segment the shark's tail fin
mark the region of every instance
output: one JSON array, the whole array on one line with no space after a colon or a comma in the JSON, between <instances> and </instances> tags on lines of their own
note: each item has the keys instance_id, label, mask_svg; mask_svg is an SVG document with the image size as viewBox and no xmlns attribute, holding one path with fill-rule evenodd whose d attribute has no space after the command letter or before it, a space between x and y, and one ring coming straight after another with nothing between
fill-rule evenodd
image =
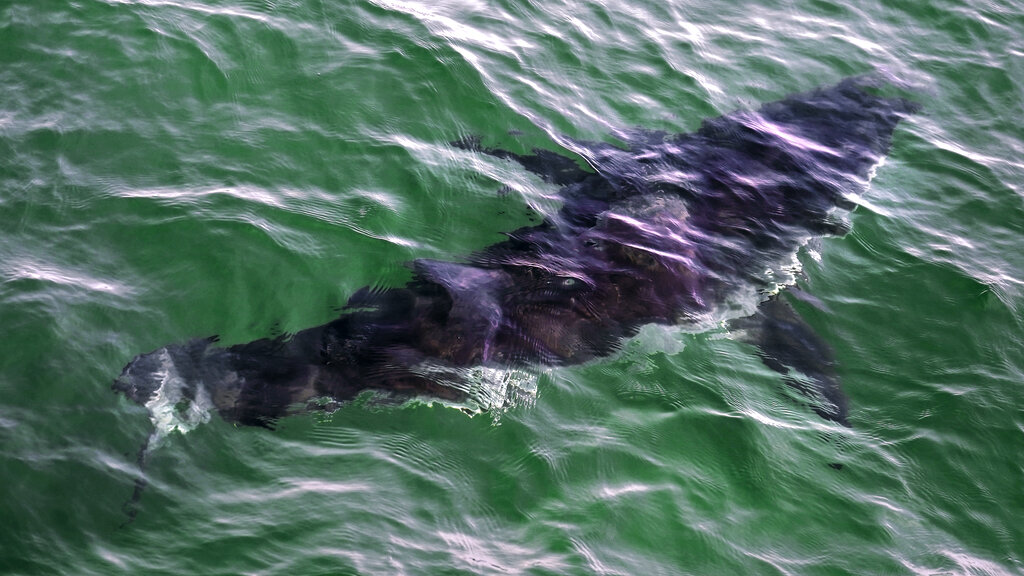
<instances>
[{"instance_id":1,"label":"shark's tail fin","mask_svg":"<svg viewBox=\"0 0 1024 576\"><path fill-rule=\"evenodd\" d=\"M113 385L113 389L146 408L159 436L175 431L187 432L210 419L210 413L215 410L226 420L243 424L272 427L276 419L293 412L299 406L318 395L317 384L322 366L320 351L323 326L288 337L267 338L228 347L215 346L216 338L197 339L181 344L169 345L136 357L124 369Z\"/></svg>"},{"instance_id":2,"label":"shark's tail fin","mask_svg":"<svg viewBox=\"0 0 1024 576\"><path fill-rule=\"evenodd\" d=\"M216 410L226 419L246 424L272 427L276 417L284 415L296 399L303 400L312 394L305 392L314 379L307 377L312 368L305 356L289 355L288 342L283 338L261 340L228 348L213 346L218 338L212 337L162 347L148 353L138 355L128 363L111 388L147 410L154 429L141 445L137 454L138 475L135 479L133 493L123 507L127 519L122 526L130 524L137 515L139 502L147 485L146 461L165 437L174 432L186 433L211 419L211 413Z\"/></svg>"},{"instance_id":3,"label":"shark's tail fin","mask_svg":"<svg viewBox=\"0 0 1024 576\"><path fill-rule=\"evenodd\" d=\"M209 411L216 407L205 382L220 382L227 368L217 349L210 346L217 338L195 339L184 344L166 346L136 357L126 365L121 374L114 382L112 389L123 394L132 401L147 408L158 434L166 434L175 430L186 432L209 419Z\"/></svg>"},{"instance_id":4,"label":"shark's tail fin","mask_svg":"<svg viewBox=\"0 0 1024 576\"><path fill-rule=\"evenodd\" d=\"M138 514L140 500L148 484L146 473L146 462L151 452L167 434L175 430L186 432L209 419L209 411L214 407L200 375L209 346L216 338L194 340L182 345L166 346L149 353L137 356L123 369L121 374L114 382L112 389L148 410L153 427L152 431L142 443L137 453L138 475L135 480L132 494L122 507L127 517L121 528L132 523Z\"/></svg>"}]
</instances>

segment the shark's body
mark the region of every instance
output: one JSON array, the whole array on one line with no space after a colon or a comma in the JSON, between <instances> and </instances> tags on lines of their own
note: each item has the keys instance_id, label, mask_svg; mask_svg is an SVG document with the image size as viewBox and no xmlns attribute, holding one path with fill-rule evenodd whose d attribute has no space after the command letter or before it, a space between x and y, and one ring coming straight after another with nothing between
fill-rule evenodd
<instances>
[{"instance_id":1,"label":"shark's body","mask_svg":"<svg viewBox=\"0 0 1024 576\"><path fill-rule=\"evenodd\" d=\"M483 148L473 139L453 144L515 161L561 189L563 209L539 225L515 230L506 241L487 247L458 263L429 260L413 261L413 279L402 287L356 292L338 319L284 338L263 339L229 347L218 347L209 339L164 347L131 360L113 387L152 411L154 420L175 415L155 411L156 404L187 405L194 415L211 407L229 421L262 426L315 400L346 401L369 389L400 397L424 396L459 403L475 394L467 374L475 370L520 370L542 365L573 365L610 354L646 324L697 325L748 316L740 322L768 365L784 374L796 369L804 378L791 378L821 417L847 425L847 406L833 371L830 350L783 302L771 296L786 280L783 272L808 238L845 232L836 210L852 208L850 199L864 190L872 172L887 151L895 125L916 107L904 99L876 96L869 90L872 79L859 78L704 122L696 133L673 135L643 130L619 135L628 147L574 141L568 145L585 163L542 149L528 155Z\"/></svg>"}]
</instances>

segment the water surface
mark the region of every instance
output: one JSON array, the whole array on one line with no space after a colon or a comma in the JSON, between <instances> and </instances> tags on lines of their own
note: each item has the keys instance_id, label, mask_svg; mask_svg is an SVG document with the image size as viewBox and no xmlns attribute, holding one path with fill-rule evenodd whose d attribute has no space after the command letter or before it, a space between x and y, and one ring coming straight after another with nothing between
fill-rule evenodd
<instances>
[{"instance_id":1,"label":"water surface","mask_svg":"<svg viewBox=\"0 0 1024 576\"><path fill-rule=\"evenodd\" d=\"M1024 411L1023 162L1024 10L1010 2L749 2L414 2L46 0L0 7L0 384L1 572L13 574L969 574L1002 575L1024 572ZM680 133L698 128L700 120L877 69L915 84L924 110L898 128L891 153L853 217L853 231L802 254L801 288L815 299L793 304L836 350L854 427L839 431L791 401L777 376L725 331L646 330L613 359L543 373L535 400L473 417L438 404L387 408L357 401L328 416L287 417L273 430L234 427L216 418L188 433L169 435L147 463L148 486L134 523L119 529L138 469L135 452L150 430L146 412L110 392L111 381L132 356L169 343L216 334L228 345L325 323L359 287L402 284L412 258L457 259L559 209L555 189L511 163L454 149L447 142L469 135L512 150L555 149L563 136L608 141L611 130L640 126Z\"/></svg>"}]
</instances>

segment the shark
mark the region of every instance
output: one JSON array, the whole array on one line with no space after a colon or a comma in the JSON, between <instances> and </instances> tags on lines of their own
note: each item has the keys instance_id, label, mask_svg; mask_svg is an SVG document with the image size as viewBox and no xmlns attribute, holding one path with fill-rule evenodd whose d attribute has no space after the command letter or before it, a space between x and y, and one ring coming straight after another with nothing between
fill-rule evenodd
<instances>
[{"instance_id":1,"label":"shark","mask_svg":"<svg viewBox=\"0 0 1024 576\"><path fill-rule=\"evenodd\" d=\"M557 189L562 206L537 224L508 232L503 240L456 260L417 259L409 263L411 278L405 285L358 289L331 322L296 332L223 347L214 336L167 345L133 358L114 381L112 389L147 409L156 429L185 430L215 414L235 424L270 427L283 416L333 407L367 393L395 401L418 399L485 408L537 368L577 365L611 356L647 325L659 325L694 330L723 325L755 346L758 354L819 418L849 427L849 404L841 386L832 349L778 294L795 283L793 268L798 251L814 238L843 235L849 230L848 216L887 154L897 125L920 108L915 101L885 93L893 84L872 73L703 121L697 130L685 134L634 128L613 133L616 144L559 138L563 150L534 149L527 154L483 145L479 138L467 137L449 143L456 148L513 162Z\"/></svg>"}]
</instances>

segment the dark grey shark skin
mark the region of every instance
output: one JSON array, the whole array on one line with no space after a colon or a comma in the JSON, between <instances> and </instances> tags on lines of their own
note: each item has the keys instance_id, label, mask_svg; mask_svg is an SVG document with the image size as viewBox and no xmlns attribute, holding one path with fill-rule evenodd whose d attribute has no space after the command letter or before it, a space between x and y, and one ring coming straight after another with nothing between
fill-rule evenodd
<instances>
[{"instance_id":1,"label":"dark grey shark skin","mask_svg":"<svg viewBox=\"0 0 1024 576\"><path fill-rule=\"evenodd\" d=\"M228 347L215 346L215 338L168 346L132 359L112 387L143 406L152 400L172 365L189 400L203 393L224 419L242 424L268 426L278 418L301 409L312 399L349 400L370 389L399 398L423 396L459 403L468 397L459 372L468 367L518 368L582 363L611 354L646 324L681 325L731 319L744 301L763 302L752 316L734 321L758 347L766 365L782 373L822 418L848 426L848 411L828 345L802 322L787 304L771 295L780 287L766 270L781 270L810 237L844 234L846 227L839 215L854 206L848 199L864 191L872 171L888 151L894 128L918 106L902 98L875 95L882 83L874 76L850 78L837 84L706 121L695 133L673 134L640 130L617 135L628 147L567 140L576 158L542 149L527 155L483 147L471 138L452 145L512 160L559 188L565 206L539 225L515 230L504 240L457 262L415 260L412 278L405 286L356 292L337 320L284 337L263 339Z\"/></svg>"}]
</instances>

